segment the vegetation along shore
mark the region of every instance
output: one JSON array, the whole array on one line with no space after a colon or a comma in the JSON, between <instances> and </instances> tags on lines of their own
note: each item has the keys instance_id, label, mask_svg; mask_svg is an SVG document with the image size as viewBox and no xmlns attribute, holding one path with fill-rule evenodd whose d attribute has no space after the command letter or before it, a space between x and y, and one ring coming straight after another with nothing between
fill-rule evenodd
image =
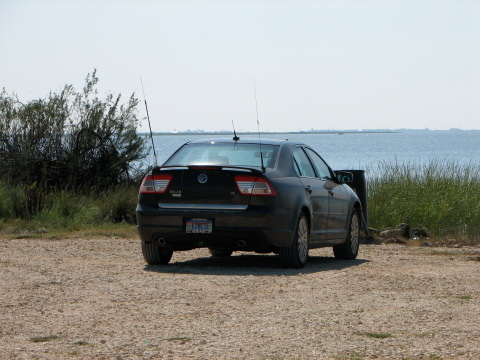
<instances>
[{"instance_id":1,"label":"vegetation along shore","mask_svg":"<svg viewBox=\"0 0 480 360\"><path fill-rule=\"evenodd\" d=\"M148 168L145 161L149 149L144 136L136 132L140 120L137 111L138 99L133 95L122 105L120 95L106 95L105 99L99 99L97 87L98 79L94 71L87 75L84 88L80 92L67 84L59 93L51 93L45 98L23 103L13 94L8 94L4 89L0 96L0 216L0 232L6 237L29 236L48 236L61 232L100 230L134 231L138 184ZM380 175L368 178L368 206L370 227L381 229L407 223L413 229L424 229L430 238L480 243L480 170L476 164L463 165L453 160L432 159L427 163L405 162L381 162L366 172Z\"/></svg>"}]
</instances>

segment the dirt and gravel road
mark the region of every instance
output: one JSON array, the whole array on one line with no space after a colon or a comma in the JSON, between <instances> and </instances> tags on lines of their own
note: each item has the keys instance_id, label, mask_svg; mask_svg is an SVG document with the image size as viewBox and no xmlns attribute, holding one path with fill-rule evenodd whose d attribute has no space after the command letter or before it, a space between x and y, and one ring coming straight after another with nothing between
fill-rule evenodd
<instances>
[{"instance_id":1,"label":"dirt and gravel road","mask_svg":"<svg viewBox=\"0 0 480 360\"><path fill-rule=\"evenodd\" d=\"M0 359L286 359L341 359L345 360L380 359L480 359L480 247L448 248L424 248L399 245L363 245L356 261L335 261L329 249L314 250L307 268L301 270L279 269L277 256L237 254L228 259L212 259L205 249L175 254L169 266L146 266L142 257L138 238L106 238L70 239L0 239Z\"/></svg>"}]
</instances>

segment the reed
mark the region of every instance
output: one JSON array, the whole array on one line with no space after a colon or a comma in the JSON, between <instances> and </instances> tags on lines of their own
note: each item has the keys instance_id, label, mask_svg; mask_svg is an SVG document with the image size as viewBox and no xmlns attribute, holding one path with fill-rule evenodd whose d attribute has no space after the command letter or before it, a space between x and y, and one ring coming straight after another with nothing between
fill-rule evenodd
<instances>
[{"instance_id":1,"label":"reed","mask_svg":"<svg viewBox=\"0 0 480 360\"><path fill-rule=\"evenodd\" d=\"M369 225L376 228L381 228L395 226L401 223L407 223L414 228L426 228L433 234L440 237L450 236L465 237L478 237L480 233L479 221L480 217L480 167L474 164L461 165L458 161L434 159L426 163L410 162L382 162L377 165L366 170L369 175L369 194L368 198L369 212Z\"/></svg>"},{"instance_id":2,"label":"reed","mask_svg":"<svg viewBox=\"0 0 480 360\"><path fill-rule=\"evenodd\" d=\"M0 230L16 233L29 234L57 231L71 231L91 229L96 227L100 228L107 224L136 224L135 213L138 189L137 185L128 185L113 187L100 193L93 193L89 195L63 191L44 194L40 202L34 200L35 208L33 209L28 187L18 185L12 186L0 181Z\"/></svg>"},{"instance_id":3,"label":"reed","mask_svg":"<svg viewBox=\"0 0 480 360\"><path fill-rule=\"evenodd\" d=\"M407 223L413 228L426 228L435 237L451 237L480 241L480 167L474 164L463 165L453 161L443 161L436 159L427 163L407 162L383 162L367 169L369 188L368 205L370 226L378 229L395 226L401 223ZM48 194L32 202L32 195L35 189L18 185L10 186L0 181L0 230L10 227L14 223L14 230L22 227L34 232L44 228L48 231L61 230L82 230L114 223L134 224L138 187L134 185L113 187L99 194L88 195L62 191Z\"/></svg>"}]
</instances>

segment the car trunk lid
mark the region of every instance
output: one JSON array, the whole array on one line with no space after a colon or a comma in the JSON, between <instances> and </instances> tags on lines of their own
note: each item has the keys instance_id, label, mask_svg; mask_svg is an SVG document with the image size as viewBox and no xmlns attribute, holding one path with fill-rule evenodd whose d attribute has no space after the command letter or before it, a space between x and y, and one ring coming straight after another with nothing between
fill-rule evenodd
<instances>
[{"instance_id":1,"label":"car trunk lid","mask_svg":"<svg viewBox=\"0 0 480 360\"><path fill-rule=\"evenodd\" d=\"M256 169L214 166L191 166L187 167L166 167L156 168L151 174L160 180L155 182L161 186L167 185L163 192L156 192L156 200L160 208L183 209L220 210L243 210L247 208L251 197L241 186L248 186L248 180L246 185L244 179L256 179L260 172Z\"/></svg>"}]
</instances>

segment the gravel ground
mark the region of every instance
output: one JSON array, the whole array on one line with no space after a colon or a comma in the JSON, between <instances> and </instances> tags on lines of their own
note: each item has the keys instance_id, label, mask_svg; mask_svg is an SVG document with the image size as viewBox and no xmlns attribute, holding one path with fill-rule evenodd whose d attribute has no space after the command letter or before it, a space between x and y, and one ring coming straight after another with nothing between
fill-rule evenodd
<instances>
[{"instance_id":1,"label":"gravel ground","mask_svg":"<svg viewBox=\"0 0 480 360\"><path fill-rule=\"evenodd\" d=\"M258 359L262 360L297 359L335 359L346 360L377 359L480 359L480 247L446 248L423 248L398 245L362 245L357 261L335 261L331 249L312 250L308 266L302 270L280 269L276 255L237 253L227 259L210 258L206 249L176 253L169 266L146 266L142 257L138 238L106 238L84 239L67 238L63 239L24 239L0 240L0 359Z\"/></svg>"}]
</instances>

